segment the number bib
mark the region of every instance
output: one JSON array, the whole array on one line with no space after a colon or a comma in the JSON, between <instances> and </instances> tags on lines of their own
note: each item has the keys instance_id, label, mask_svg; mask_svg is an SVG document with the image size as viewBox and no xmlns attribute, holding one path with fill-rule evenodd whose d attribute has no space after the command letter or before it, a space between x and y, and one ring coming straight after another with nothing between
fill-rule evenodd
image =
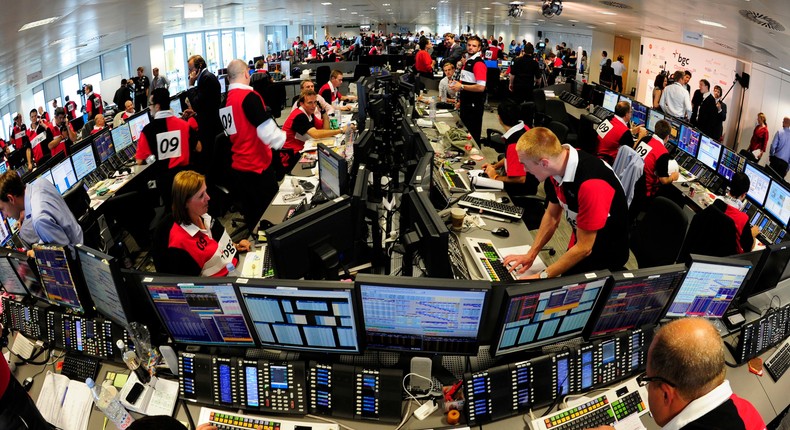
<instances>
[{"instance_id":1,"label":"number bib","mask_svg":"<svg viewBox=\"0 0 790 430\"><path fill-rule=\"evenodd\" d=\"M45 133L40 133L32 140L31 141L31 147L34 148L37 146L46 139L46 133L44 132Z\"/></svg>"},{"instance_id":2,"label":"number bib","mask_svg":"<svg viewBox=\"0 0 790 430\"><path fill-rule=\"evenodd\" d=\"M640 157L644 160L647 156L652 150L653 148L646 142L640 142L635 149L635 150Z\"/></svg>"},{"instance_id":3,"label":"number bib","mask_svg":"<svg viewBox=\"0 0 790 430\"><path fill-rule=\"evenodd\" d=\"M24 131L20 131L14 135L14 139L18 140L19 139L23 138L25 136L25 132Z\"/></svg>"},{"instance_id":4,"label":"number bib","mask_svg":"<svg viewBox=\"0 0 790 430\"><path fill-rule=\"evenodd\" d=\"M608 132L612 130L613 127L609 120L603 120L598 126L596 130L598 134L601 138L604 138Z\"/></svg>"},{"instance_id":5,"label":"number bib","mask_svg":"<svg viewBox=\"0 0 790 430\"><path fill-rule=\"evenodd\" d=\"M213 256L207 261L202 270L203 276L210 276L218 272L227 266L227 263L231 263L236 254L236 250L230 237L226 230L219 240L217 249Z\"/></svg>"},{"instance_id":6,"label":"number bib","mask_svg":"<svg viewBox=\"0 0 790 430\"><path fill-rule=\"evenodd\" d=\"M232 106L228 106L219 110L220 119L224 130L227 136L231 136L237 134L233 113Z\"/></svg>"},{"instance_id":7,"label":"number bib","mask_svg":"<svg viewBox=\"0 0 790 430\"><path fill-rule=\"evenodd\" d=\"M180 131L177 130L168 132L158 133L156 137L158 156L158 160L162 160L180 157L182 152L181 145L182 144Z\"/></svg>"}]
</instances>

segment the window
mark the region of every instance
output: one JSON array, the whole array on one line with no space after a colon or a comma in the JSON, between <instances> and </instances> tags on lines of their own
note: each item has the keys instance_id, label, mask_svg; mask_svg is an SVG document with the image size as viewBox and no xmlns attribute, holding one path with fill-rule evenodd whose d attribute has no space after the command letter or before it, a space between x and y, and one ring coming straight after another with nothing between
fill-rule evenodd
<instances>
[{"instance_id":1,"label":"window","mask_svg":"<svg viewBox=\"0 0 790 430\"><path fill-rule=\"evenodd\" d=\"M236 33L236 45L235 43L236 51L234 57L241 59L246 59L246 46L245 35L243 30L236 30L235 35Z\"/></svg>"},{"instance_id":2,"label":"window","mask_svg":"<svg viewBox=\"0 0 790 430\"><path fill-rule=\"evenodd\" d=\"M314 39L314 25L302 25L300 26L301 32L301 40L305 42L305 43L311 39Z\"/></svg>"},{"instance_id":3,"label":"window","mask_svg":"<svg viewBox=\"0 0 790 430\"><path fill-rule=\"evenodd\" d=\"M287 31L287 26L265 26L266 52L268 54L275 53L285 49L286 45Z\"/></svg>"},{"instance_id":4,"label":"window","mask_svg":"<svg viewBox=\"0 0 790 430\"><path fill-rule=\"evenodd\" d=\"M128 51L128 45L116 50L105 53L102 57L102 69L103 75L109 78L120 75L122 79L127 78L131 76Z\"/></svg>"},{"instance_id":5,"label":"window","mask_svg":"<svg viewBox=\"0 0 790 430\"><path fill-rule=\"evenodd\" d=\"M32 109L37 109L46 105L46 100L44 95L43 84L33 89L33 106L25 111L29 112L31 108ZM30 117L23 115L24 119L26 120Z\"/></svg>"},{"instance_id":6,"label":"window","mask_svg":"<svg viewBox=\"0 0 790 430\"><path fill-rule=\"evenodd\" d=\"M54 109L52 105L52 100L57 100L57 106L62 106L60 83L58 77L54 77L46 81L45 80L43 87L46 104L45 109L50 113L51 117L54 117Z\"/></svg>"},{"instance_id":7,"label":"window","mask_svg":"<svg viewBox=\"0 0 790 430\"><path fill-rule=\"evenodd\" d=\"M170 88L171 93L186 90L188 86L187 59L193 55L201 55L206 60L209 70L216 73L220 68L225 68L230 61L236 58L246 59L244 33L243 29L225 29L212 31L169 35L164 37L164 45L165 61L164 65L159 67L161 73L165 74L171 83Z\"/></svg>"},{"instance_id":8,"label":"window","mask_svg":"<svg viewBox=\"0 0 790 430\"><path fill-rule=\"evenodd\" d=\"M79 111L82 106L82 101L81 97L76 93L81 87L78 74L77 75L76 69L72 69L72 74L68 75L64 73L60 76L67 76L61 80L62 93L65 97L69 97L69 99L77 104L77 110ZM65 100L64 103L65 106Z\"/></svg>"},{"instance_id":9,"label":"window","mask_svg":"<svg viewBox=\"0 0 790 430\"><path fill-rule=\"evenodd\" d=\"M200 55L205 57L205 52L203 48L203 33L190 33L186 35L187 58L193 55Z\"/></svg>"},{"instance_id":10,"label":"window","mask_svg":"<svg viewBox=\"0 0 790 430\"><path fill-rule=\"evenodd\" d=\"M4 140L9 141L9 130L12 123L8 105L6 108L4 108L4 112L2 118L2 136Z\"/></svg>"},{"instance_id":11,"label":"window","mask_svg":"<svg viewBox=\"0 0 790 430\"><path fill-rule=\"evenodd\" d=\"M170 92L176 93L187 89L187 79L186 75L187 59L184 47L184 35L164 38L165 60L165 64L163 70L159 70L171 81Z\"/></svg>"},{"instance_id":12,"label":"window","mask_svg":"<svg viewBox=\"0 0 790 430\"><path fill-rule=\"evenodd\" d=\"M221 59L219 49L219 36L217 31L205 32L206 42L206 49L204 57L207 63L208 69L212 71L216 71L224 67L224 66L220 64Z\"/></svg>"},{"instance_id":13,"label":"window","mask_svg":"<svg viewBox=\"0 0 790 430\"><path fill-rule=\"evenodd\" d=\"M223 68L227 66L234 58L234 32L231 30L227 31L222 31L222 61L221 63Z\"/></svg>"}]
</instances>

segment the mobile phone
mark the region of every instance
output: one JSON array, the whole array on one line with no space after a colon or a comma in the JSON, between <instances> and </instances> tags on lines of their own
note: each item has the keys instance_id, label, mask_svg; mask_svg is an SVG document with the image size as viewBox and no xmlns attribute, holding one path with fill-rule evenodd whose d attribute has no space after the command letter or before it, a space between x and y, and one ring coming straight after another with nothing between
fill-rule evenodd
<instances>
[{"instance_id":1,"label":"mobile phone","mask_svg":"<svg viewBox=\"0 0 790 430\"><path fill-rule=\"evenodd\" d=\"M131 404L134 404L142 393L144 389L144 385L140 382L136 382L129 392L126 397L126 401Z\"/></svg>"}]
</instances>

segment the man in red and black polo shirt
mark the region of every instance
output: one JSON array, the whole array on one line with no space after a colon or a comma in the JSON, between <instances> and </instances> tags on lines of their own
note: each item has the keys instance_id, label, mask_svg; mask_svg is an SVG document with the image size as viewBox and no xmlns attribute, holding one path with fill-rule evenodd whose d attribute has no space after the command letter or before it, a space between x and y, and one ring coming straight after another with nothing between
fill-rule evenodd
<instances>
[{"instance_id":1,"label":"man in red and black polo shirt","mask_svg":"<svg viewBox=\"0 0 790 430\"><path fill-rule=\"evenodd\" d=\"M39 117L39 112L33 109L29 113L31 124L27 135L30 143L30 147L26 149L27 155L28 169L32 169L33 158L38 165L48 160L51 156L51 151L48 144L57 136L60 136L60 132L56 129L47 121Z\"/></svg>"},{"instance_id":2,"label":"man in red and black polo shirt","mask_svg":"<svg viewBox=\"0 0 790 430\"><path fill-rule=\"evenodd\" d=\"M356 96L344 96L339 92L339 88L343 81L343 73L339 70L336 69L331 72L329 81L323 85L319 91L319 93L324 99L326 101L331 104L341 101L351 101L356 100Z\"/></svg>"},{"instance_id":3,"label":"man in red and black polo shirt","mask_svg":"<svg viewBox=\"0 0 790 430\"><path fill-rule=\"evenodd\" d=\"M231 173L236 189L236 194L243 203L243 215L247 226L251 231L258 223L263 213L278 191L275 170L272 165L273 157L273 150L280 150L285 142L285 133L276 124L265 108L263 98L249 86L250 77L247 71L247 66L242 60L233 60L228 66L229 89L225 108L220 109L220 117L232 144L231 150L232 154Z\"/></svg>"},{"instance_id":4,"label":"man in red and black polo shirt","mask_svg":"<svg viewBox=\"0 0 790 430\"><path fill-rule=\"evenodd\" d=\"M568 145L561 145L558 139L549 129L538 127L527 131L517 142L517 153L526 170L544 183L548 204L531 249L527 254L505 256L504 265L522 274L531 267L538 253L554 234L560 222L563 211L573 230L568 249L561 257L534 278L556 277L562 274L581 273L604 269L615 271L621 270L629 256L627 225L628 209L625 194L619 181L610 167L600 160Z\"/></svg>"},{"instance_id":5,"label":"man in red and black polo shirt","mask_svg":"<svg viewBox=\"0 0 790 430\"><path fill-rule=\"evenodd\" d=\"M101 97L99 94L93 92L93 87L90 83L85 85L86 97L86 111L88 115L88 120L94 119L95 115L103 113L103 105Z\"/></svg>"},{"instance_id":6,"label":"man in red and black polo shirt","mask_svg":"<svg viewBox=\"0 0 790 430\"><path fill-rule=\"evenodd\" d=\"M77 116L77 105L74 101L69 99L69 96L65 96L65 102L66 102L64 106L66 111L68 115L68 119L69 121L76 118ZM54 108L57 110L57 107Z\"/></svg>"},{"instance_id":7,"label":"man in red and black polo shirt","mask_svg":"<svg viewBox=\"0 0 790 430\"><path fill-rule=\"evenodd\" d=\"M4 429L15 430L25 429L32 430L49 430L54 427L49 425L41 415L34 402L14 376L12 375L7 362L4 357L0 356L0 428Z\"/></svg>"},{"instance_id":8,"label":"man in red and black polo shirt","mask_svg":"<svg viewBox=\"0 0 790 430\"><path fill-rule=\"evenodd\" d=\"M14 117L13 124L12 133L10 137L10 142L17 150L24 148L27 144L27 127L24 125L23 120L21 113L19 113Z\"/></svg>"},{"instance_id":9,"label":"man in red and black polo shirt","mask_svg":"<svg viewBox=\"0 0 790 430\"><path fill-rule=\"evenodd\" d=\"M481 56L481 39L476 36L472 36L467 39L467 55L461 70L460 81L454 81L450 86L455 91L460 91L460 118L475 141L479 143L482 127L484 108L487 68Z\"/></svg>"},{"instance_id":10,"label":"man in red and black polo shirt","mask_svg":"<svg viewBox=\"0 0 790 430\"><path fill-rule=\"evenodd\" d=\"M738 253L750 252L753 248L755 244L754 238L759 234L759 227L750 225L748 215L742 211L746 195L750 187L750 179L745 173L734 173L727 195L717 198L714 202L714 206L723 211L734 222L738 236L736 239Z\"/></svg>"},{"instance_id":11,"label":"man in red and black polo shirt","mask_svg":"<svg viewBox=\"0 0 790 430\"><path fill-rule=\"evenodd\" d=\"M323 121L319 116L315 115L317 106L317 94L311 90L306 90L302 92L298 101L298 108L293 110L282 127L286 135L286 140L283 149L280 153L281 162L283 167L283 175L290 172L296 164L299 158L298 154L303 149L305 141L309 138L320 139L335 136L339 134L345 133L345 126L335 130L329 129L323 129Z\"/></svg>"},{"instance_id":12,"label":"man in red and black polo shirt","mask_svg":"<svg viewBox=\"0 0 790 430\"><path fill-rule=\"evenodd\" d=\"M634 145L634 135L638 135L638 139L643 138L647 133L645 127L637 126L630 128L628 124L631 119L631 106L626 101L618 102L615 108L615 115L610 119L601 123L598 128L598 157L612 165L617 155L620 146L625 145L631 147Z\"/></svg>"},{"instance_id":13,"label":"man in red and black polo shirt","mask_svg":"<svg viewBox=\"0 0 790 430\"><path fill-rule=\"evenodd\" d=\"M157 168L156 178L157 186L166 208L171 206L171 196L173 179L178 172L188 169L191 163L190 157L194 151L200 152L200 145L197 135L190 127L187 122L177 117L170 108L170 94L166 88L159 88L152 92L153 104L150 111L154 114L154 119L142 129L135 154L135 158L138 165L145 164L147 158L153 155L156 160L153 167Z\"/></svg>"},{"instance_id":14,"label":"man in red and black polo shirt","mask_svg":"<svg viewBox=\"0 0 790 430\"><path fill-rule=\"evenodd\" d=\"M482 168L489 178L504 182L505 190L511 195L535 195L539 183L533 175L528 175L517 154L516 145L521 136L530 129L519 118L519 106L511 101L505 100L498 105L498 117L501 125L506 132L502 135L506 145L500 159L495 164L483 164ZM504 168L504 176L498 173Z\"/></svg>"},{"instance_id":15,"label":"man in red and black polo shirt","mask_svg":"<svg viewBox=\"0 0 790 430\"><path fill-rule=\"evenodd\" d=\"M671 158L665 146L670 134L671 128L668 122L664 120L661 120L656 123L655 132L651 137L643 137L635 147L636 152L644 160L644 170L646 189L646 195L649 201L655 196L661 186L670 184L679 178L679 173L676 171L669 173L669 162Z\"/></svg>"},{"instance_id":16,"label":"man in red and black polo shirt","mask_svg":"<svg viewBox=\"0 0 790 430\"><path fill-rule=\"evenodd\" d=\"M72 126L66 117L66 112L64 108L57 108L54 113L55 120L50 128L54 136L52 140L48 142L47 146L52 156L64 151L74 143L77 139L77 135ZM47 148L43 148L44 155L46 156Z\"/></svg>"}]
</instances>

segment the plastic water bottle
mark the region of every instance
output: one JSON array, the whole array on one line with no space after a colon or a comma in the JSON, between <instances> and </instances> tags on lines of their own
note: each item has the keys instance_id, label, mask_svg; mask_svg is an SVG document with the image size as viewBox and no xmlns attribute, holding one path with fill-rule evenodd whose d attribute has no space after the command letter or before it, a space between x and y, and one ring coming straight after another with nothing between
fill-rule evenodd
<instances>
[{"instance_id":1,"label":"plastic water bottle","mask_svg":"<svg viewBox=\"0 0 790 430\"><path fill-rule=\"evenodd\" d=\"M429 100L429 119L433 122L435 121L436 117L436 101L434 97L430 97Z\"/></svg>"},{"instance_id":2,"label":"plastic water bottle","mask_svg":"<svg viewBox=\"0 0 790 430\"><path fill-rule=\"evenodd\" d=\"M118 392L109 380L105 381L99 388L92 379L88 378L84 383L90 388L96 405L110 421L112 421L119 430L127 429L135 420L124 407L118 399Z\"/></svg>"},{"instance_id":3,"label":"plastic water bottle","mask_svg":"<svg viewBox=\"0 0 790 430\"><path fill-rule=\"evenodd\" d=\"M150 374L141 363L137 355L134 351L127 349L122 339L118 339L116 345L122 351L122 358L128 368L134 372L141 383L146 384L150 381Z\"/></svg>"},{"instance_id":4,"label":"plastic water bottle","mask_svg":"<svg viewBox=\"0 0 790 430\"><path fill-rule=\"evenodd\" d=\"M226 268L228 272L228 276L236 270L236 266L231 262L229 262L226 264Z\"/></svg>"},{"instance_id":5,"label":"plastic water bottle","mask_svg":"<svg viewBox=\"0 0 790 430\"><path fill-rule=\"evenodd\" d=\"M353 138L353 134L352 127L348 124L345 134L345 156L346 160L353 160L354 153ZM348 168L351 168L350 164Z\"/></svg>"}]
</instances>

